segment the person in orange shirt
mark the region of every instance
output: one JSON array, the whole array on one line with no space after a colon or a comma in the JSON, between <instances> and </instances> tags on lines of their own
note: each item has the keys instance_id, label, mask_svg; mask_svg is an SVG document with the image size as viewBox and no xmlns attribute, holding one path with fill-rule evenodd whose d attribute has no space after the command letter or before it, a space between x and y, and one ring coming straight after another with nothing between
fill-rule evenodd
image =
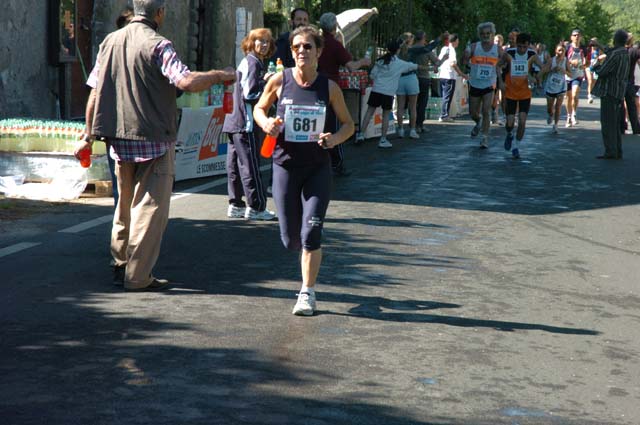
<instances>
[{"instance_id":1,"label":"person in orange shirt","mask_svg":"<svg viewBox=\"0 0 640 425\"><path fill-rule=\"evenodd\" d=\"M500 62L506 65L505 86L505 112L507 116L507 122L505 128L507 133L504 144L505 151L511 150L514 159L520 159L519 148L520 143L524 136L527 116L530 108L532 94L528 82L529 70L534 62L541 68L543 66L534 50L529 48L531 40L531 35L527 33L521 33L517 35L515 48L510 48L503 54ZM514 143L513 129L515 122L515 117L516 111L518 114L518 126Z\"/></svg>"}]
</instances>

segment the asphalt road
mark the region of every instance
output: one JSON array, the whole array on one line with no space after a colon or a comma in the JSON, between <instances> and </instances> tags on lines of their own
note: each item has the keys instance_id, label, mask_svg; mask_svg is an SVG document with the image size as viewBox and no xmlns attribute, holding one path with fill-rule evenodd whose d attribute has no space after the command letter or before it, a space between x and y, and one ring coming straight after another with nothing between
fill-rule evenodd
<instances>
[{"instance_id":1,"label":"asphalt road","mask_svg":"<svg viewBox=\"0 0 640 425\"><path fill-rule=\"evenodd\" d=\"M226 219L226 184L219 178L178 183L156 275L176 282L162 293L125 293L112 286L108 253L110 201L56 205L24 219L0 224L0 423L10 425L45 424L313 424L497 425L501 424L636 425L640 423L640 254L638 225L640 136L624 136L624 161L595 160L601 149L597 106L582 103L579 126L550 135L540 98L535 100L519 162L501 148L505 129L493 125L491 149L482 152L470 137L471 123L467 117L448 124L431 122L420 140L393 140L393 150L377 150L374 141L347 147L347 164L354 174L336 181L324 233L324 260L317 289L318 313L309 319L290 315L300 281L297 256L281 248L277 224Z\"/></svg>"}]
</instances>

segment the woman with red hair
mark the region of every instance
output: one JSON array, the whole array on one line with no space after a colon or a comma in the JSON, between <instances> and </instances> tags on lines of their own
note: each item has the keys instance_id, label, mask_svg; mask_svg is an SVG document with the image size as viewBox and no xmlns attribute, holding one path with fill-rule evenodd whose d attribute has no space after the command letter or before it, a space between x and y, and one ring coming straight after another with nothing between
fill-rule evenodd
<instances>
[{"instance_id":1,"label":"woman with red hair","mask_svg":"<svg viewBox=\"0 0 640 425\"><path fill-rule=\"evenodd\" d=\"M273 220L276 214L266 209L267 201L266 188L262 182L259 166L258 150L253 115L253 108L260 98L264 89L266 82L271 76L267 71L265 60L275 52L275 42L269 29L263 28L254 29L243 39L241 47L246 56L242 60L236 71L237 83L234 90L234 108L232 113L226 116L223 128L229 139L227 157L228 191L229 199L228 218L245 218L255 220ZM243 201L243 194L247 202Z\"/></svg>"}]
</instances>

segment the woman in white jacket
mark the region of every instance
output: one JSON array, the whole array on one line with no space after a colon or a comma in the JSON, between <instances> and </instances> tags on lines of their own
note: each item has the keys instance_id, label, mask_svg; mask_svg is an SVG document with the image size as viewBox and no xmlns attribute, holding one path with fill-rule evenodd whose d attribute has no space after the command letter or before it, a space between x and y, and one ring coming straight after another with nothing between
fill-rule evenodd
<instances>
[{"instance_id":1,"label":"woman in white jacket","mask_svg":"<svg viewBox=\"0 0 640 425\"><path fill-rule=\"evenodd\" d=\"M387 44L387 52L380 58L376 62L370 76L373 81L373 86L367 103L368 107L361 125L361 129L356 138L356 143L362 142L368 125L377 107L382 107L382 134L378 144L378 148L391 148L392 144L386 138L389 122L388 118L393 106L393 100L397 90L400 78L403 73L409 72L417 69L417 64L401 60L396 55L400 45L400 41L394 40Z\"/></svg>"}]
</instances>

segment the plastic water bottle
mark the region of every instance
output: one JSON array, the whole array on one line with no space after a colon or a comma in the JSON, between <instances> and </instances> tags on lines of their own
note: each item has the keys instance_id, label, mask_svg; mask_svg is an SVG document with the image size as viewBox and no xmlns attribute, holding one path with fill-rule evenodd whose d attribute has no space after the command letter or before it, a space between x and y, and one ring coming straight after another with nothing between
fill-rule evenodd
<instances>
[{"instance_id":1,"label":"plastic water bottle","mask_svg":"<svg viewBox=\"0 0 640 425\"><path fill-rule=\"evenodd\" d=\"M233 90L234 86L232 82L225 82L224 85L223 108L224 114L229 114L233 112Z\"/></svg>"},{"instance_id":2,"label":"plastic water bottle","mask_svg":"<svg viewBox=\"0 0 640 425\"><path fill-rule=\"evenodd\" d=\"M284 70L284 66L282 60L279 58L277 58L276 63L276 72L281 72Z\"/></svg>"},{"instance_id":3,"label":"plastic water bottle","mask_svg":"<svg viewBox=\"0 0 640 425\"><path fill-rule=\"evenodd\" d=\"M270 158L272 155L278 138L270 135L266 135L263 142L260 153L264 158ZM276 117L275 122L276 125L281 125L283 122L280 117Z\"/></svg>"},{"instance_id":4,"label":"plastic water bottle","mask_svg":"<svg viewBox=\"0 0 640 425\"><path fill-rule=\"evenodd\" d=\"M368 59L371 59L373 52L373 47L371 46L369 46L366 51L364 57Z\"/></svg>"},{"instance_id":5,"label":"plastic water bottle","mask_svg":"<svg viewBox=\"0 0 640 425\"><path fill-rule=\"evenodd\" d=\"M277 72L276 70L276 66L274 62L272 61L269 62L267 73L273 73Z\"/></svg>"}]
</instances>

